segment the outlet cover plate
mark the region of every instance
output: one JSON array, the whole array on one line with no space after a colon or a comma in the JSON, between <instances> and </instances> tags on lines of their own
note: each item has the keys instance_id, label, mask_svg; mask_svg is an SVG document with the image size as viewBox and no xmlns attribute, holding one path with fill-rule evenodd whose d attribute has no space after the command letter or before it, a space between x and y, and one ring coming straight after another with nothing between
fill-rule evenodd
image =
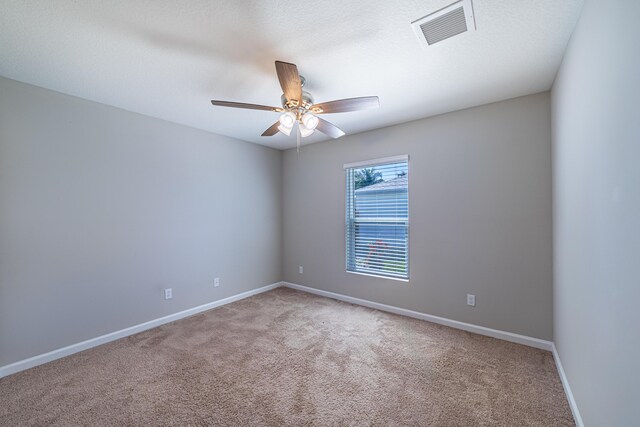
<instances>
[{"instance_id":1,"label":"outlet cover plate","mask_svg":"<svg viewBox=\"0 0 640 427\"><path fill-rule=\"evenodd\" d=\"M476 303L475 295L471 294L467 294L467 305L475 307Z\"/></svg>"}]
</instances>

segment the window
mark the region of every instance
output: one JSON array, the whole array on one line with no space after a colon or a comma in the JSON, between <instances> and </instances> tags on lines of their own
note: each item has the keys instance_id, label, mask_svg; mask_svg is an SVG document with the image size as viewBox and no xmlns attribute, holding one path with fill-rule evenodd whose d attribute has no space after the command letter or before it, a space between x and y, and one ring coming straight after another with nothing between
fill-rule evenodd
<instances>
[{"instance_id":1,"label":"window","mask_svg":"<svg viewBox=\"0 0 640 427\"><path fill-rule=\"evenodd\" d=\"M346 181L346 268L348 272L362 273L407 280L409 271L408 242L408 155L345 165Z\"/></svg>"}]
</instances>

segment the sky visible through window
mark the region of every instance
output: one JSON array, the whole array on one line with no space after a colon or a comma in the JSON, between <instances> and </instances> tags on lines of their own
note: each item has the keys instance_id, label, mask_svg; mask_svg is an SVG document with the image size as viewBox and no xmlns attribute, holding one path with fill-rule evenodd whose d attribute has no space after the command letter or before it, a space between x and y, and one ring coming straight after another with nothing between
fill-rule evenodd
<instances>
[{"instance_id":1,"label":"sky visible through window","mask_svg":"<svg viewBox=\"0 0 640 427\"><path fill-rule=\"evenodd\" d=\"M388 167L387 165L377 166L372 166L368 168L364 168L356 169L356 173L365 169L372 169L376 172L379 172L383 181L388 181L396 178L401 175L407 175L408 167L406 163L403 164L396 165L393 167Z\"/></svg>"},{"instance_id":2,"label":"sky visible through window","mask_svg":"<svg viewBox=\"0 0 640 427\"><path fill-rule=\"evenodd\" d=\"M359 168L353 170L355 179L355 190L382 182L390 181L402 176L406 176L408 171L408 165L405 161L401 163L397 163L382 165L375 165Z\"/></svg>"}]
</instances>

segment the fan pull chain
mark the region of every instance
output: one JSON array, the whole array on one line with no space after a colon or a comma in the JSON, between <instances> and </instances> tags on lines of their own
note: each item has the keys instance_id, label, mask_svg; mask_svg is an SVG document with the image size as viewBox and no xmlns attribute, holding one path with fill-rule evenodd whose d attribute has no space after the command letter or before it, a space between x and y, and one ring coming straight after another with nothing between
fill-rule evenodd
<instances>
[{"instance_id":1,"label":"fan pull chain","mask_svg":"<svg viewBox=\"0 0 640 427\"><path fill-rule=\"evenodd\" d=\"M301 133L300 128L301 127L297 126L297 152L299 155L301 139Z\"/></svg>"}]
</instances>

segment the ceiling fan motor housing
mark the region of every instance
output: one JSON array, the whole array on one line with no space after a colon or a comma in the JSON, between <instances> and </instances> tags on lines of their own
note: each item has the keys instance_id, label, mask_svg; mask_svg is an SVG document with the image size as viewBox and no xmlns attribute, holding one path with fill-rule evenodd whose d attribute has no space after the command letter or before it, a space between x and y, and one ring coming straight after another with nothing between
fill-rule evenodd
<instances>
[{"instance_id":1,"label":"ceiling fan motor housing","mask_svg":"<svg viewBox=\"0 0 640 427\"><path fill-rule=\"evenodd\" d=\"M281 97L281 101L283 108L288 109L297 108L301 107L306 110L309 110L314 103L314 99L312 95L306 91L302 91L302 103L297 106L290 105L287 100L283 93Z\"/></svg>"}]
</instances>

